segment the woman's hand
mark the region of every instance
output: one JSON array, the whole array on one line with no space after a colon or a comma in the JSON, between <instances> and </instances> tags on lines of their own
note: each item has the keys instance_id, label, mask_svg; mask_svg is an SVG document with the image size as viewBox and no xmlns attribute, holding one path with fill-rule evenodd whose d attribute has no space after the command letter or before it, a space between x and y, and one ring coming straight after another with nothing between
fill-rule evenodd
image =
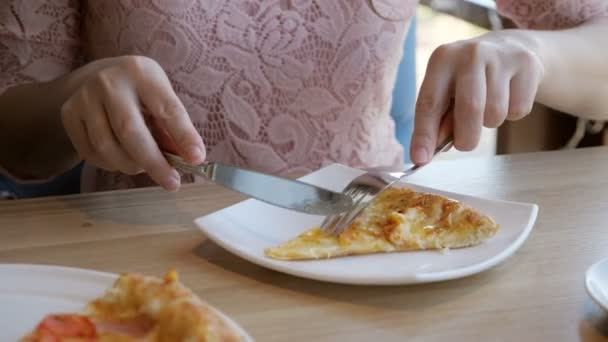
<instances>
[{"instance_id":1,"label":"woman's hand","mask_svg":"<svg viewBox=\"0 0 608 342\"><path fill-rule=\"evenodd\" d=\"M170 166L162 154L157 142L159 135L151 133L148 125L167 134L160 134L160 140L169 139L170 141L160 141L164 148L169 149L173 148L189 162L195 164L202 163L205 158L205 149L202 139L195 129L183 105L173 90L164 70L152 59L136 56L124 56L97 61L90 64L75 73L72 83L77 83L75 90L63 105L61 111L63 125L74 147L82 159L98 167L127 174L148 173L153 180L168 190L177 190L180 185L180 177L176 170Z\"/></svg>"},{"instance_id":2,"label":"woman's hand","mask_svg":"<svg viewBox=\"0 0 608 342\"><path fill-rule=\"evenodd\" d=\"M528 47L534 44L524 44L525 40L515 31L492 32L477 38L444 45L435 50L430 59L417 102L416 109L415 126L411 146L411 158L414 163L421 164L428 163L438 142L438 135L443 116L449 111L453 111L453 128L454 145L458 150L467 151L474 149L479 143L482 126L493 128L500 126L506 120L518 120L530 113L545 69L538 56Z\"/></svg>"}]
</instances>

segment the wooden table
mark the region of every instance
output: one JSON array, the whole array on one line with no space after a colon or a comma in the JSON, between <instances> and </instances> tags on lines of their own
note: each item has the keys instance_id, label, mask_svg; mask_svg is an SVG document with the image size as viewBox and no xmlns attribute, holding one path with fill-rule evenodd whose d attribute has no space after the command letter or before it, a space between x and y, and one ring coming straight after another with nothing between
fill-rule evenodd
<instances>
[{"instance_id":1,"label":"wooden table","mask_svg":"<svg viewBox=\"0 0 608 342\"><path fill-rule=\"evenodd\" d=\"M607 317L588 297L584 288L584 272L591 264L608 255L608 148L594 148L585 150L523 155L464 161L438 161L416 175L415 182L447 190L494 198L533 202L540 204L539 219L529 239L513 257L492 270L464 279L435 284L395 287L362 287L334 285L296 278L259 267L232 255L205 239L192 223L194 218L214 211L238 201L241 197L212 185L187 186L177 194L168 194L156 189L103 193L70 197L0 203L0 262L52 264L88 268L111 272L134 271L160 275L170 266L179 267L183 281L205 299L233 317L259 341L494 341L586 341L603 340L608 333Z\"/></svg>"}]
</instances>

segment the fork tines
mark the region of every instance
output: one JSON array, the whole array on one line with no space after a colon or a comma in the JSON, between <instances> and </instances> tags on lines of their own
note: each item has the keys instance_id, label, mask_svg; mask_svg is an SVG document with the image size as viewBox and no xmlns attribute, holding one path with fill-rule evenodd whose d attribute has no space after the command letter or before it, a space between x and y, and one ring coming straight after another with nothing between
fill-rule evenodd
<instances>
[{"instance_id":1,"label":"fork tines","mask_svg":"<svg viewBox=\"0 0 608 342\"><path fill-rule=\"evenodd\" d=\"M357 185L348 188L344 193L352 198L354 204L351 210L342 214L329 216L325 218L321 225L321 231L330 231L330 234L337 236L343 232L364 208L365 199L370 195L369 189L365 186L361 185Z\"/></svg>"}]
</instances>

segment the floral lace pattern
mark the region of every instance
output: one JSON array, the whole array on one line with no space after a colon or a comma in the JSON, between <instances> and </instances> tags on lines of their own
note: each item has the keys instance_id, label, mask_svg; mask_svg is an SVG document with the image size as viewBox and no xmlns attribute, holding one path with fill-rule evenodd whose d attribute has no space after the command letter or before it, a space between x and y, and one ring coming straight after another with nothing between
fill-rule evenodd
<instances>
[{"instance_id":1,"label":"floral lace pattern","mask_svg":"<svg viewBox=\"0 0 608 342\"><path fill-rule=\"evenodd\" d=\"M80 6L78 0L4 0L0 5L0 93L12 86L22 83L51 80L69 72L81 64L78 56L80 48L79 23Z\"/></svg>"},{"instance_id":2,"label":"floral lace pattern","mask_svg":"<svg viewBox=\"0 0 608 342\"><path fill-rule=\"evenodd\" d=\"M365 0L315 1L311 0L261 1L225 0L221 1L175 1L159 0L121 1L118 7L113 0L89 1L84 19L88 58L94 59L127 54L142 54L152 57L163 66L207 145L209 159L283 175L311 171L334 161L355 166L383 166L397 165L402 162L403 150L395 138L394 125L389 115L390 97L408 21L388 22L377 15ZM146 185L146 177L129 177L98 170L96 190Z\"/></svg>"},{"instance_id":3,"label":"floral lace pattern","mask_svg":"<svg viewBox=\"0 0 608 342\"><path fill-rule=\"evenodd\" d=\"M5 0L0 5L0 91L20 83L53 79L72 70L85 61L128 54L141 54L153 58L163 66L208 148L208 158L282 175L312 171L333 161L357 167L400 165L404 151L395 138L394 124L389 114L393 86L407 29L416 4L415 0L57 0ZM523 27L538 28L569 27L608 11L605 0L497 0L499 11ZM87 168L84 175L85 190L104 190L151 185L146 176L133 177ZM192 176L184 175L185 181L192 181Z\"/></svg>"},{"instance_id":4,"label":"floral lace pattern","mask_svg":"<svg viewBox=\"0 0 608 342\"><path fill-rule=\"evenodd\" d=\"M602 0L578 0L574 1L570 0L496 0L497 5L503 15L511 19L520 27L534 29L560 29L574 27L588 20L596 17L605 16L608 12L608 1Z\"/></svg>"}]
</instances>

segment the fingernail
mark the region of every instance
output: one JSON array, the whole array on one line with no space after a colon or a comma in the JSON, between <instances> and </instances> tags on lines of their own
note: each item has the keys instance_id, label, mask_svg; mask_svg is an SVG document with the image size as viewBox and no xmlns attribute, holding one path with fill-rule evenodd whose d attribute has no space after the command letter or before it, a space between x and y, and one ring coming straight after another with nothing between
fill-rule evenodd
<instances>
[{"instance_id":1,"label":"fingernail","mask_svg":"<svg viewBox=\"0 0 608 342\"><path fill-rule=\"evenodd\" d=\"M202 163L204 160L206 156L206 152L203 147L197 145L190 149L190 158L192 162L197 163Z\"/></svg>"},{"instance_id":2,"label":"fingernail","mask_svg":"<svg viewBox=\"0 0 608 342\"><path fill-rule=\"evenodd\" d=\"M181 178L179 174L176 170L173 170L168 180L167 185L167 190L172 192L176 191L180 188L181 182Z\"/></svg>"},{"instance_id":3,"label":"fingernail","mask_svg":"<svg viewBox=\"0 0 608 342\"><path fill-rule=\"evenodd\" d=\"M428 160L429 155L427 149L423 147L417 147L413 150L413 154L412 157L414 163L421 164L426 163Z\"/></svg>"}]
</instances>

